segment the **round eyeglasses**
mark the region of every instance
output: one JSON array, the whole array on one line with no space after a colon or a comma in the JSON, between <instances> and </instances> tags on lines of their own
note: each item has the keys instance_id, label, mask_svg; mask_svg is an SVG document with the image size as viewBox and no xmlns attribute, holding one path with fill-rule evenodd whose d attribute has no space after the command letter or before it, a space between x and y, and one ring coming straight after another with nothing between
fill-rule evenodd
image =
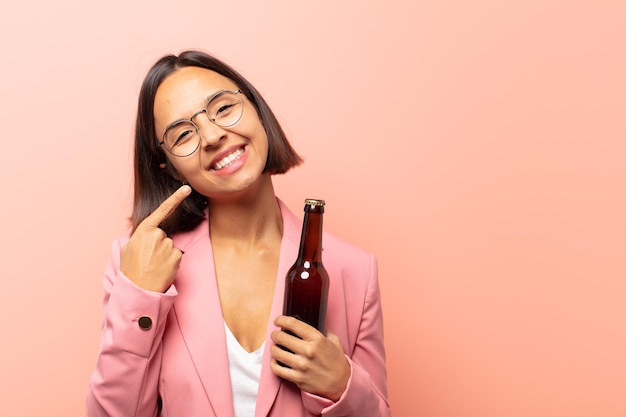
<instances>
[{"instance_id":1,"label":"round eyeglasses","mask_svg":"<svg viewBox=\"0 0 626 417\"><path fill-rule=\"evenodd\" d=\"M199 147L201 140L198 126L193 122L193 118L204 112L210 121L220 127L230 127L238 123L243 114L243 104L240 90L233 91L229 90L221 90L209 97L206 108L199 111L192 115L190 119L177 121L168 126L159 145L162 146L173 155L179 157L185 157L194 153Z\"/></svg>"}]
</instances>

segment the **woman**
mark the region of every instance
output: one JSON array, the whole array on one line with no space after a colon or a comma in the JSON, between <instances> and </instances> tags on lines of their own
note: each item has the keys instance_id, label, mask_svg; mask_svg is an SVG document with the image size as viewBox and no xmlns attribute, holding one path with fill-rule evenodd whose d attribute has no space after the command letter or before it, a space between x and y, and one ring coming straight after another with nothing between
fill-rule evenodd
<instances>
[{"instance_id":1,"label":"woman","mask_svg":"<svg viewBox=\"0 0 626 417\"><path fill-rule=\"evenodd\" d=\"M160 59L150 70L140 91L135 143L135 195L131 234L114 242L112 258L105 272L104 318L100 352L90 383L87 400L87 416L135 417L174 416L188 417L307 416L389 416L381 310L375 257L326 234L324 238L324 263L331 280L328 303L326 335L296 318L281 316L285 274L297 256L302 222L275 196L271 175L280 174L301 163L270 109L256 89L232 68L203 52L190 51Z\"/></svg>"}]
</instances>

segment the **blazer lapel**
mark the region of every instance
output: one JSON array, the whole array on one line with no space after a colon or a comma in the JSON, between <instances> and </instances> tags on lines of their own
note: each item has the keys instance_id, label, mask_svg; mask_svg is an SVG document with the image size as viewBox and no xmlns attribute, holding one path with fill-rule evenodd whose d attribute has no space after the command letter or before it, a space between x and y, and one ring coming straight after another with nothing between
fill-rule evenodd
<instances>
[{"instance_id":1,"label":"blazer lapel","mask_svg":"<svg viewBox=\"0 0 626 417\"><path fill-rule=\"evenodd\" d=\"M216 280L212 247L210 242L208 221L205 221L190 233L181 235L179 239L175 239L176 246L185 252L175 283L179 293L174 305L175 312L181 332L194 363L197 372L216 416L233 417L234 413L224 323Z\"/></svg>"},{"instance_id":2,"label":"blazer lapel","mask_svg":"<svg viewBox=\"0 0 626 417\"><path fill-rule=\"evenodd\" d=\"M208 221L206 220L193 231L174 236L175 246L185 252L175 284L179 294L174 304L174 311L182 334L215 416L234 417L233 403L224 322L217 285L212 247L210 242ZM273 323L273 319L282 314L283 304L285 276L297 257L302 223L282 201L278 200L283 220L283 231L275 289L266 337L255 417L264 417L268 415L277 396L282 380L274 375L270 368L271 357L270 350L271 342L270 333L278 329Z\"/></svg>"},{"instance_id":3,"label":"blazer lapel","mask_svg":"<svg viewBox=\"0 0 626 417\"><path fill-rule=\"evenodd\" d=\"M283 234L280 251L279 262L274 295L267 332L263 358L263 362L256 408L255 417L264 417L268 415L278 393L282 380L275 375L270 368L272 357L270 353L270 348L272 343L270 336L272 331L279 330L273 323L274 319L283 313L283 301L284 295L285 277L289 269L295 261L298 253L299 243L302 223L288 208L282 201L278 200L283 218Z\"/></svg>"}]
</instances>

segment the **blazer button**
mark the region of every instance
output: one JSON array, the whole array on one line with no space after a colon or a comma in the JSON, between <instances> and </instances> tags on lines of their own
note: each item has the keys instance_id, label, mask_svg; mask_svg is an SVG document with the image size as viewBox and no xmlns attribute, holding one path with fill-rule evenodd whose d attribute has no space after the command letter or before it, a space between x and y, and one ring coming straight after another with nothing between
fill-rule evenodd
<instances>
[{"instance_id":1,"label":"blazer button","mask_svg":"<svg viewBox=\"0 0 626 417\"><path fill-rule=\"evenodd\" d=\"M138 324L141 329L146 331L150 329L152 326L152 320L150 317L146 316L143 316L138 319Z\"/></svg>"}]
</instances>

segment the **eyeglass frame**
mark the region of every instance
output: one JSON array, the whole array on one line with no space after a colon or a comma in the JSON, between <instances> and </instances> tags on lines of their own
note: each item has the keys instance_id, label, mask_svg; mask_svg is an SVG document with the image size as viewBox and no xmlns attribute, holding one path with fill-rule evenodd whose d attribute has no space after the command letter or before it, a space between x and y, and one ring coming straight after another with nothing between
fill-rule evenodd
<instances>
[{"instance_id":1,"label":"eyeglass frame","mask_svg":"<svg viewBox=\"0 0 626 417\"><path fill-rule=\"evenodd\" d=\"M176 157L181 157L179 158L187 157L195 153L198 149L201 142L199 126L193 122L193 118L202 113L206 114L209 121L210 121L217 126L224 128L228 128L237 124L243 116L243 99L239 96L240 103L242 107L240 116L236 121L228 125L222 125L217 123L208 113L208 108L213 99L225 93L231 93L235 95L242 93L241 89L233 90L222 89L212 94L207 100L205 108L196 112L188 119L182 119L174 122L167 126L163 134L162 140L158 142L158 146L164 148L167 152ZM170 150L168 146L165 146L165 137L170 129L184 122L190 122L194 127L198 136L198 140L196 146L193 151L185 155L176 155Z\"/></svg>"}]
</instances>

